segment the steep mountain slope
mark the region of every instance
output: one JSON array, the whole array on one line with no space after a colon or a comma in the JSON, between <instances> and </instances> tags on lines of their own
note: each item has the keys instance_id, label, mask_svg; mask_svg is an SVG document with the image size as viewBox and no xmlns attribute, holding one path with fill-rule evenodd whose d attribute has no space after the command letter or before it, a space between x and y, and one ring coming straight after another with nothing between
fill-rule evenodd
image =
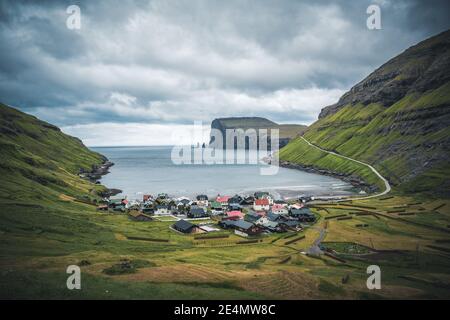
<instances>
[{"instance_id":1,"label":"steep mountain slope","mask_svg":"<svg viewBox=\"0 0 450 320\"><path fill-rule=\"evenodd\" d=\"M222 136L225 138L227 129L243 129L244 131L250 129L254 129L258 132L259 129L267 129L270 136L270 129L278 129L279 133L280 147L285 146L291 139L304 132L307 126L295 124L278 124L272 121L265 118L257 117L232 117L230 118L219 118L214 120L211 124L211 129L216 129L222 132ZM214 143L213 137L210 142L211 145L217 147Z\"/></svg>"},{"instance_id":2,"label":"steep mountain slope","mask_svg":"<svg viewBox=\"0 0 450 320\"><path fill-rule=\"evenodd\" d=\"M106 161L105 157L86 148L80 140L62 133L59 128L0 103L0 173L2 180L0 187L0 198L2 203L23 203L46 199L53 199L60 194L64 193L76 197L80 197L89 191L95 196L95 191L100 191L102 187L81 179L77 175L80 170L88 171Z\"/></svg>"},{"instance_id":3,"label":"steep mountain slope","mask_svg":"<svg viewBox=\"0 0 450 320\"><path fill-rule=\"evenodd\" d=\"M436 196L450 196L450 181L448 177L450 170L448 158L450 147L450 30L422 42L408 49L379 68L341 97L337 103L322 110L318 121L309 127L304 136L309 141L325 149L332 150L344 155L373 164L399 190L410 192L427 192ZM280 153L280 158L287 161L314 166L361 177L374 184L374 177L364 176L360 169L347 164L347 168L342 168L343 164L323 154L312 154L306 145L297 139L284 148Z\"/></svg>"}]
</instances>

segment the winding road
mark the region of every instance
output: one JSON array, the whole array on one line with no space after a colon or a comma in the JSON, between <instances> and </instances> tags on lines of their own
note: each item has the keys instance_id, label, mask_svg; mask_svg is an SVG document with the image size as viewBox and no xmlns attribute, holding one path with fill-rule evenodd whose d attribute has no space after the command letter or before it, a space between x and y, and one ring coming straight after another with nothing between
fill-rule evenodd
<instances>
[{"instance_id":1,"label":"winding road","mask_svg":"<svg viewBox=\"0 0 450 320\"><path fill-rule=\"evenodd\" d=\"M385 190L379 193L366 196L362 197L350 198L353 200L361 200L373 198L382 196L387 194L391 191L391 187L387 179L385 178L372 166L371 165L361 161L345 156L339 154L331 151L326 150L314 144L313 144L307 140L302 136L300 138L304 140L308 145L318 149L326 153L327 153L355 162L366 166L372 170L384 183L385 186ZM344 201L347 199L337 199L336 202Z\"/></svg>"}]
</instances>

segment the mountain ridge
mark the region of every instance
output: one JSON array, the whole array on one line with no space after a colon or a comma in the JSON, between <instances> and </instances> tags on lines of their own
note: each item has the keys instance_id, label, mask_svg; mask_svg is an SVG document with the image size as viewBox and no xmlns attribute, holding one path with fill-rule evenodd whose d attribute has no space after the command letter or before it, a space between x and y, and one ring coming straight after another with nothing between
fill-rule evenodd
<instances>
[{"instance_id":1,"label":"mountain ridge","mask_svg":"<svg viewBox=\"0 0 450 320\"><path fill-rule=\"evenodd\" d=\"M409 93L416 92L424 92L432 89L436 89L450 80L450 74L447 72L450 67L449 50L450 52L450 31L448 30L441 33L412 46L388 61L374 71L368 76L354 86L340 98L338 102L322 109L319 115L319 119L323 118L338 111L347 104L351 104L362 103L366 105L372 103L381 102L383 105L388 106L397 101ZM401 68L398 68L398 64L401 64ZM408 59L406 64L404 59Z\"/></svg>"},{"instance_id":2,"label":"mountain ridge","mask_svg":"<svg viewBox=\"0 0 450 320\"><path fill-rule=\"evenodd\" d=\"M449 197L450 184L446 178L450 170L447 158L450 150L450 31L446 31L419 43L390 60L377 69L341 97L337 103L322 109L319 119L305 130L304 136L313 143L321 147L374 165L399 190L407 192L420 192ZM324 155L311 155L306 152L307 147L296 139L280 151L280 159L286 161L363 177L359 169L347 167L336 170L341 164ZM365 181L372 179L366 176Z\"/></svg>"}]
</instances>

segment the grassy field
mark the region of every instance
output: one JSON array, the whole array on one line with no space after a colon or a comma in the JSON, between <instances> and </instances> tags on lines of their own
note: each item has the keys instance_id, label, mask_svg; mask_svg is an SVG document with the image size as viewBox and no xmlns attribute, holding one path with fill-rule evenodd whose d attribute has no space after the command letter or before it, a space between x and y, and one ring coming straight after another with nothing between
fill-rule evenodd
<instances>
[{"instance_id":1,"label":"grassy field","mask_svg":"<svg viewBox=\"0 0 450 320\"><path fill-rule=\"evenodd\" d=\"M450 253L433 247L450 249L450 237L447 228L450 223L450 201L426 201L419 204L412 198L396 196L386 200L355 201L343 204L316 204L312 210L321 217L314 227L304 230L305 238L291 244L285 244L294 237L289 234L275 234L261 238L261 242L253 244L236 244L243 239L232 234L226 239L194 239L194 235L183 235L169 229L170 221L133 222L124 215L99 213L91 206L71 201L50 201L45 207L13 206L2 202L0 208L2 224L0 228L1 298L91 298L196 299L206 298L229 299L366 298L450 298ZM337 255L344 259L343 263L325 256L313 257L302 254L318 236L320 227L327 229L324 245L334 242ZM103 271L124 259L145 261L149 263L129 274L107 275ZM366 269L369 264L381 265L383 289L373 292L365 287ZM67 266L73 264L82 265L82 291L70 291L65 288ZM350 243L370 248L369 252L351 254L342 243ZM417 214L410 216L402 216L388 212L399 206ZM129 240L128 236L170 240L166 243L142 240ZM343 214L352 218L343 220L324 218ZM347 275L350 280L343 285L342 278ZM366 209L371 215L358 215ZM375 207L376 209L367 209L361 207ZM433 219L424 219L429 215Z\"/></svg>"}]
</instances>

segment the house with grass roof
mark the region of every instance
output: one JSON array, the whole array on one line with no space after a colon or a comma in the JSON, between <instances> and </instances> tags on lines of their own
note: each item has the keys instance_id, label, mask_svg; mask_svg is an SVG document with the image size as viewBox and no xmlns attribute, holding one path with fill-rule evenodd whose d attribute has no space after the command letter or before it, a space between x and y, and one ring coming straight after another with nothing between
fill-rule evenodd
<instances>
[{"instance_id":1,"label":"house with grass roof","mask_svg":"<svg viewBox=\"0 0 450 320\"><path fill-rule=\"evenodd\" d=\"M151 216L145 213L134 210L130 210L128 213L129 218L134 221L151 221L153 220Z\"/></svg>"},{"instance_id":2,"label":"house with grass roof","mask_svg":"<svg viewBox=\"0 0 450 320\"><path fill-rule=\"evenodd\" d=\"M210 204L211 212L214 215L218 215L223 214L224 211L222 206L219 202L215 201L212 201Z\"/></svg>"}]
</instances>

